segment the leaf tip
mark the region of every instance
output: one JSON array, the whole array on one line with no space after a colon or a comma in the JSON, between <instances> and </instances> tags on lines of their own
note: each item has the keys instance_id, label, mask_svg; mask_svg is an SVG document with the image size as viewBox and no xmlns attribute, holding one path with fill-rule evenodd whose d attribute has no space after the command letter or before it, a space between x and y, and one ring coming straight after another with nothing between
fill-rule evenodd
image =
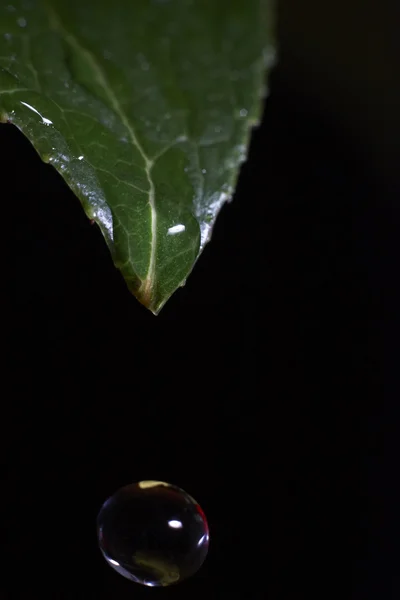
<instances>
[{"instance_id":1,"label":"leaf tip","mask_svg":"<svg viewBox=\"0 0 400 600\"><path fill-rule=\"evenodd\" d=\"M156 303L155 293L155 289L154 280L148 277L142 283L138 290L132 290L134 294L141 304L151 311L154 315L158 315L164 303Z\"/></svg>"},{"instance_id":2,"label":"leaf tip","mask_svg":"<svg viewBox=\"0 0 400 600\"><path fill-rule=\"evenodd\" d=\"M142 304L148 308L151 306L153 297L152 290L153 292L153 282L150 278L146 278L142 283L138 290L137 289L136 295L139 300Z\"/></svg>"}]
</instances>

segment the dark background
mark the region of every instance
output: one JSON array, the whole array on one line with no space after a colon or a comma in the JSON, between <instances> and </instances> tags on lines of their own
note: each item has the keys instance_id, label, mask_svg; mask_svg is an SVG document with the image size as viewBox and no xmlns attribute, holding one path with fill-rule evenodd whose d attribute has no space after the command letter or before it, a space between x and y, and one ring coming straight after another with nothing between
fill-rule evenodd
<instances>
[{"instance_id":1,"label":"dark background","mask_svg":"<svg viewBox=\"0 0 400 600\"><path fill-rule=\"evenodd\" d=\"M234 201L223 209L210 242L184 289L178 291L156 318L129 295L96 226L90 225L76 199L52 167L42 163L24 137L10 125L0 126L3 238L6 242L2 262L3 296L3 390L1 408L1 538L0 598L79 598L230 598L305 599L309 597L389 600L400 597L399 557L399 381L398 377L400 214L398 203L399 90L395 26L398 9L384 1L377 12L372 2L316 3L282 2L279 13L280 66L272 73L262 126L254 131L249 159L243 167ZM208 516L211 533L210 556L197 576L179 586L158 590L138 587L111 571L97 549L95 523L100 504L120 486L142 479L162 479L181 486L198 500Z\"/></svg>"}]
</instances>

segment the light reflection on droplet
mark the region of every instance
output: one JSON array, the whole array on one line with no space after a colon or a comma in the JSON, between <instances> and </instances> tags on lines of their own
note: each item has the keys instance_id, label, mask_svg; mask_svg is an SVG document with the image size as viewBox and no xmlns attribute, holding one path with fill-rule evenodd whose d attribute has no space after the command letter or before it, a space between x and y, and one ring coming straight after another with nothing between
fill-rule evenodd
<instances>
[{"instance_id":1,"label":"light reflection on droplet","mask_svg":"<svg viewBox=\"0 0 400 600\"><path fill-rule=\"evenodd\" d=\"M21 17L17 19L17 24L21 27L23 28L26 27L27 23L26 19L22 17Z\"/></svg>"},{"instance_id":2,"label":"light reflection on droplet","mask_svg":"<svg viewBox=\"0 0 400 600\"><path fill-rule=\"evenodd\" d=\"M226 190L216 194L211 197L207 208L206 219L203 218L200 225L201 237L200 247L202 250L210 239L212 226L220 210L225 202L230 201L233 191L230 186L224 184L223 189Z\"/></svg>"},{"instance_id":3,"label":"light reflection on droplet","mask_svg":"<svg viewBox=\"0 0 400 600\"><path fill-rule=\"evenodd\" d=\"M197 544L198 548L199 547L204 543L204 541L208 540L208 536L207 535L203 535L199 540Z\"/></svg>"},{"instance_id":4,"label":"light reflection on droplet","mask_svg":"<svg viewBox=\"0 0 400 600\"><path fill-rule=\"evenodd\" d=\"M241 117L246 117L248 113L248 111L246 109L242 108L239 113Z\"/></svg>"},{"instance_id":5,"label":"light reflection on droplet","mask_svg":"<svg viewBox=\"0 0 400 600\"><path fill-rule=\"evenodd\" d=\"M40 112L30 105L28 103L21 101L21 103L32 111L39 115L45 125L51 125L54 123L48 119L42 116Z\"/></svg>"},{"instance_id":6,"label":"light reflection on droplet","mask_svg":"<svg viewBox=\"0 0 400 600\"><path fill-rule=\"evenodd\" d=\"M177 224L177 225L170 227L167 232L168 235L174 235L185 231L185 225L181 224Z\"/></svg>"},{"instance_id":7,"label":"light reflection on droplet","mask_svg":"<svg viewBox=\"0 0 400 600\"><path fill-rule=\"evenodd\" d=\"M178 520L172 520L168 521L169 528L170 527L174 529L181 529L183 526L182 522Z\"/></svg>"}]
</instances>

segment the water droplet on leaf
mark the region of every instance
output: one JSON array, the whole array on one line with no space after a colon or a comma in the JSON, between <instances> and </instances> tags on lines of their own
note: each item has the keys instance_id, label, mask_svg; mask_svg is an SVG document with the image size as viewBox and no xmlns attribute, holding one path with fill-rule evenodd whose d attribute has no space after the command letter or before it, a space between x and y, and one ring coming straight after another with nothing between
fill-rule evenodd
<instances>
[{"instance_id":1,"label":"water droplet on leaf","mask_svg":"<svg viewBox=\"0 0 400 600\"><path fill-rule=\"evenodd\" d=\"M177 224L177 225L170 227L167 232L167 235L175 235L179 233L181 233L185 231L185 225L181 224Z\"/></svg>"},{"instance_id":2,"label":"water droplet on leaf","mask_svg":"<svg viewBox=\"0 0 400 600\"><path fill-rule=\"evenodd\" d=\"M123 487L104 503L98 515L97 528L100 549L109 565L126 578L143 585L152 586L167 586L183 580L194 574L201 566L207 554L209 541L208 525L204 513L194 499L178 487L158 481L144 481Z\"/></svg>"},{"instance_id":3,"label":"water droplet on leaf","mask_svg":"<svg viewBox=\"0 0 400 600\"><path fill-rule=\"evenodd\" d=\"M39 111L26 102L21 101L19 102L30 110L35 113L42 119L42 123L46 125L51 125L53 124L52 121L43 116Z\"/></svg>"},{"instance_id":4,"label":"water droplet on leaf","mask_svg":"<svg viewBox=\"0 0 400 600\"><path fill-rule=\"evenodd\" d=\"M21 28L26 27L27 23L26 19L22 17L17 19L17 23Z\"/></svg>"}]
</instances>

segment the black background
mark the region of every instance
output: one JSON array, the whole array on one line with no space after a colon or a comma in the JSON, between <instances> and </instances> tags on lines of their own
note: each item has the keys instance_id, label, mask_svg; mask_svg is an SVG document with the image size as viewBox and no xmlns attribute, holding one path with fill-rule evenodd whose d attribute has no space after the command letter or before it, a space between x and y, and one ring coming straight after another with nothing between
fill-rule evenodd
<instances>
[{"instance_id":1,"label":"black background","mask_svg":"<svg viewBox=\"0 0 400 600\"><path fill-rule=\"evenodd\" d=\"M281 62L270 78L270 93L261 127L254 131L249 159L243 167L234 201L221 212L213 237L184 288L176 293L157 318L145 310L128 292L96 227L90 224L73 195L52 167L41 163L32 147L13 126L0 126L3 237L6 241L2 278L6 303L3 313L3 389L1 409L1 549L0 598L218 598L306 599L311 598L393 599L400 597L398 456L399 446L398 314L399 216L397 83L389 3L379 22L370 2L362 5L366 14L362 20L355 1L352 13L336 22L347 24L354 49L344 46L345 26L327 44L317 3L304 3L308 16L297 14L294 1L280 11ZM178 586L160 590L144 589L125 580L106 565L97 548L95 520L102 502L120 486L142 479L163 479L184 488L200 502L208 517L211 533L210 556L197 576ZM305 30L295 23L304 16ZM326 32L336 28L328 18ZM370 53L370 39L379 40Z\"/></svg>"}]
</instances>

